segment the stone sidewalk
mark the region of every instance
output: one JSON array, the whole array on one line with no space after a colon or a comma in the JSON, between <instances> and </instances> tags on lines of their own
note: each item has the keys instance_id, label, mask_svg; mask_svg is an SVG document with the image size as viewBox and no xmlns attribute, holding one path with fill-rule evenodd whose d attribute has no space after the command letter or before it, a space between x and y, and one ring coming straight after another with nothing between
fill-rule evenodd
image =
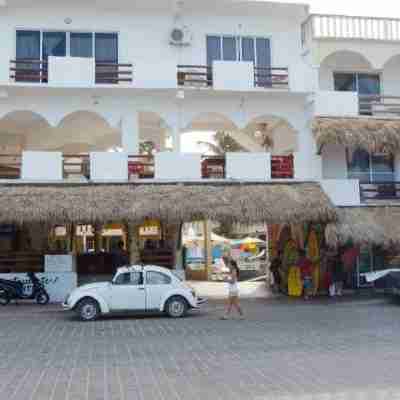
<instances>
[{"instance_id":1,"label":"stone sidewalk","mask_svg":"<svg viewBox=\"0 0 400 400\"><path fill-rule=\"evenodd\" d=\"M400 306L382 298L356 301L345 299L339 301L321 300L310 303L287 300L244 300L243 304L247 317L245 321L219 321L223 306L221 302L210 302L203 311L191 313L190 317L180 320L172 320L162 316L105 318L92 323L82 323L69 313L60 312L58 306L39 307L34 305L0 307L0 400L151 400L240 399L253 400L400 399L399 367L400 363Z\"/></svg>"}]
</instances>

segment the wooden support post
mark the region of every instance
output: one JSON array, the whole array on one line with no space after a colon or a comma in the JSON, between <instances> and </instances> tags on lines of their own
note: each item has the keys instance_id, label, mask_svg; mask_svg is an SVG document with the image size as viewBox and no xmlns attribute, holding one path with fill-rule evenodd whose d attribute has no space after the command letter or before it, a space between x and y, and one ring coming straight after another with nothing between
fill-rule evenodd
<instances>
[{"instance_id":1,"label":"wooden support post","mask_svg":"<svg viewBox=\"0 0 400 400\"><path fill-rule=\"evenodd\" d=\"M210 221L205 220L203 223L204 235L205 256L206 270L206 279L209 280L211 274L212 268L212 252L211 231L211 226Z\"/></svg>"}]
</instances>

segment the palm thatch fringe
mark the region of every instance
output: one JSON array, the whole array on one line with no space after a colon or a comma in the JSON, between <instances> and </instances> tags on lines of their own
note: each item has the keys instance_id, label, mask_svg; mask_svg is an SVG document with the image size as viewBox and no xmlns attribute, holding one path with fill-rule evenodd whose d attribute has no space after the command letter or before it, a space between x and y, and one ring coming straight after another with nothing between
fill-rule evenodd
<instances>
[{"instance_id":1,"label":"palm thatch fringe","mask_svg":"<svg viewBox=\"0 0 400 400\"><path fill-rule=\"evenodd\" d=\"M41 223L45 224L84 223L123 221L134 223L141 223L147 218L154 218L173 223L207 219L225 222L249 224L261 222L274 223L282 223L310 221L322 222L333 221L336 217L336 211L318 184L310 183L278 184L237 184L132 184L40 185L0 185L0 223Z\"/></svg>"},{"instance_id":2,"label":"palm thatch fringe","mask_svg":"<svg viewBox=\"0 0 400 400\"><path fill-rule=\"evenodd\" d=\"M350 241L357 245L374 245L382 247L386 249L400 248L400 207L392 206L390 207L369 207L343 208L338 210L338 221L327 225L325 232L326 242L332 247L336 248L341 245L343 245Z\"/></svg>"},{"instance_id":3,"label":"palm thatch fringe","mask_svg":"<svg viewBox=\"0 0 400 400\"><path fill-rule=\"evenodd\" d=\"M348 147L355 148L359 147L371 152L376 151L384 151L394 153L400 149L400 120L379 119L370 117L348 118L340 118L318 117L314 119L312 129L319 149L328 144L339 144Z\"/></svg>"}]
</instances>

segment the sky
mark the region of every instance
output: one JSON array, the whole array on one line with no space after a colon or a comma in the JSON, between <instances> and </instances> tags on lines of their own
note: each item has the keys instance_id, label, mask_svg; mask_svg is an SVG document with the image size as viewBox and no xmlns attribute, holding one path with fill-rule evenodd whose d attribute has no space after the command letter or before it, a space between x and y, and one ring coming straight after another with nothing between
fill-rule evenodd
<instances>
[{"instance_id":1,"label":"sky","mask_svg":"<svg viewBox=\"0 0 400 400\"><path fill-rule=\"evenodd\" d=\"M369 0L284 0L283 3L301 3L311 5L311 13L318 13L341 14L357 16L364 16L387 17L400 18L400 0L381 0L377 1Z\"/></svg>"}]
</instances>

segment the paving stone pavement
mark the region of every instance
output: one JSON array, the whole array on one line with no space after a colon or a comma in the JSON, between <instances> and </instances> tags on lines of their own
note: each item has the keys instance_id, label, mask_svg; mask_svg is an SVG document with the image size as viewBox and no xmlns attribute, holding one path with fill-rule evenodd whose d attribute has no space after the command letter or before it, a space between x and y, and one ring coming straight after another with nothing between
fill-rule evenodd
<instances>
[{"instance_id":1,"label":"paving stone pavement","mask_svg":"<svg viewBox=\"0 0 400 400\"><path fill-rule=\"evenodd\" d=\"M400 399L399 369L400 365L400 305L381 299L354 301L304 303L284 300L251 300L242 302L247 315L246 320L220 321L222 303L210 303L203 311L192 313L190 317L180 320L172 320L161 316L104 318L93 323L82 323L69 313L59 312L59 306L40 307L33 305L10 305L0 309L0 400L175 400L188 399L217 400L221 399L272 400L343 400L350 399L393 400Z\"/></svg>"}]
</instances>

